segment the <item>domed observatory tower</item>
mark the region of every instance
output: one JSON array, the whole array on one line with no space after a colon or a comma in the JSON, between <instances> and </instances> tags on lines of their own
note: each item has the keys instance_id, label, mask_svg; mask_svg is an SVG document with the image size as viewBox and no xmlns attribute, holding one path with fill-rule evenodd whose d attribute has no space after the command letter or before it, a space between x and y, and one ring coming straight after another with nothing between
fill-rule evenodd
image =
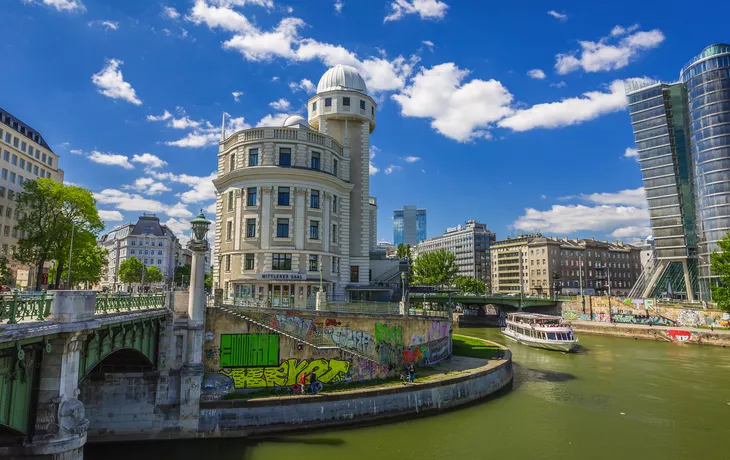
<instances>
[{"instance_id":1,"label":"domed observatory tower","mask_svg":"<svg viewBox=\"0 0 730 460\"><path fill-rule=\"evenodd\" d=\"M308 115L309 125L314 129L337 140L343 147L343 155L349 162L348 180L353 187L349 197L349 203L343 202L343 212L349 213L349 229L344 229L344 236L350 240L342 244L349 244L349 260L346 266L346 279L348 288L353 291L357 291L357 286L368 285L370 280L369 254L370 246L369 179L369 164L370 134L374 131L376 123L376 104L368 94L365 82L355 68L344 65L338 65L325 72L317 85L317 94L308 100Z\"/></svg>"},{"instance_id":2,"label":"domed observatory tower","mask_svg":"<svg viewBox=\"0 0 730 460\"><path fill-rule=\"evenodd\" d=\"M360 75L352 67L338 66L325 73L320 82L317 95L308 101L309 122L299 115L289 116L282 125L245 129L227 135L223 128L218 155L218 178L214 180L217 194L214 280L216 287L222 289L225 301L252 302L274 306L312 307L316 292L323 288L330 299L341 300L349 291L354 298L370 280L369 251L370 246L369 169L369 136L375 126L375 106Z\"/></svg>"}]
</instances>

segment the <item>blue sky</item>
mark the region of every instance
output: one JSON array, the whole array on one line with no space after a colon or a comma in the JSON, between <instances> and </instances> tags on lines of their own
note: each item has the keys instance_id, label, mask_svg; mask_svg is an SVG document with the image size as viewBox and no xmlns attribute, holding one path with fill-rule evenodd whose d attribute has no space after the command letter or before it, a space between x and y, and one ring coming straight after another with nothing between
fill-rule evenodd
<instances>
[{"instance_id":1,"label":"blue sky","mask_svg":"<svg viewBox=\"0 0 730 460\"><path fill-rule=\"evenodd\" d=\"M708 44L730 40L726 33L730 4L714 2L711 14L688 14L685 2L482 2L462 0L169 0L4 0L0 105L41 132L60 157L67 181L93 190L108 228L135 219L143 211L155 212L176 231L188 231L187 222L198 208L211 209L221 113L228 112L231 129L277 122L290 113L304 113L306 101L325 69L340 62L358 67L379 105L378 125L372 137L371 194L379 199L378 239L392 241L392 210L409 203L427 208L429 237L471 218L487 223L499 238L530 231L556 235L634 241L650 234L640 174L630 150L634 144L622 86L626 78L676 80L681 67Z\"/></svg>"}]
</instances>

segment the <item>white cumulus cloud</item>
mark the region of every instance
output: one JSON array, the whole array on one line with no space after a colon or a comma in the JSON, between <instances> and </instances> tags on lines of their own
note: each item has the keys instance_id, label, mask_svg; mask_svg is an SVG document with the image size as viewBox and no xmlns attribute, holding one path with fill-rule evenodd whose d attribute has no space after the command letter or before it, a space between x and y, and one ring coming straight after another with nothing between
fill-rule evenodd
<instances>
[{"instance_id":1,"label":"white cumulus cloud","mask_svg":"<svg viewBox=\"0 0 730 460\"><path fill-rule=\"evenodd\" d=\"M179 18L180 14L175 8L167 6L163 6L162 9L162 16L171 19L175 20Z\"/></svg>"},{"instance_id":2,"label":"white cumulus cloud","mask_svg":"<svg viewBox=\"0 0 730 460\"><path fill-rule=\"evenodd\" d=\"M269 103L269 106L276 110L280 112L283 112L289 110L291 106L291 103L287 100L283 98L280 98L279 100Z\"/></svg>"},{"instance_id":3,"label":"white cumulus cloud","mask_svg":"<svg viewBox=\"0 0 730 460\"><path fill-rule=\"evenodd\" d=\"M428 69L424 68L410 80L410 84L399 93L391 96L401 107L401 115L431 119L431 126L441 134L461 142L465 142L478 137L489 138L490 134L486 131L492 124L513 112L510 106L514 96L498 81L474 79L467 82L462 82L470 71L460 69L453 63L444 63Z\"/></svg>"},{"instance_id":4,"label":"white cumulus cloud","mask_svg":"<svg viewBox=\"0 0 730 460\"><path fill-rule=\"evenodd\" d=\"M159 168L167 165L167 163L155 155L148 153L144 153L141 155L134 154L131 162L142 164L149 168Z\"/></svg>"},{"instance_id":5,"label":"white cumulus cloud","mask_svg":"<svg viewBox=\"0 0 730 460\"><path fill-rule=\"evenodd\" d=\"M420 160L421 158L422 157L414 156L408 156L403 159L408 163L414 163Z\"/></svg>"},{"instance_id":6,"label":"white cumulus cloud","mask_svg":"<svg viewBox=\"0 0 730 460\"><path fill-rule=\"evenodd\" d=\"M295 82L289 82L289 86L293 93L301 90L308 94L314 94L316 90L316 87L311 80L304 78L299 83Z\"/></svg>"},{"instance_id":7,"label":"white cumulus cloud","mask_svg":"<svg viewBox=\"0 0 730 460\"><path fill-rule=\"evenodd\" d=\"M624 157L631 158L638 158L639 157L637 149L633 148L626 148L625 152L624 153Z\"/></svg>"},{"instance_id":8,"label":"white cumulus cloud","mask_svg":"<svg viewBox=\"0 0 730 460\"><path fill-rule=\"evenodd\" d=\"M129 162L129 158L125 155L110 153L105 153L97 151L92 151L86 157L93 162L104 165L119 166L125 169L134 169L134 166Z\"/></svg>"},{"instance_id":9,"label":"white cumulus cloud","mask_svg":"<svg viewBox=\"0 0 730 460\"><path fill-rule=\"evenodd\" d=\"M520 132L538 128L554 128L578 124L598 117L605 114L625 109L627 105L624 88L624 81L618 80L611 83L607 91L589 91L579 97L567 98L557 102L536 104L529 108L516 110L513 114L499 121L498 126Z\"/></svg>"},{"instance_id":10,"label":"white cumulus cloud","mask_svg":"<svg viewBox=\"0 0 730 460\"><path fill-rule=\"evenodd\" d=\"M235 91L231 93L235 101L236 102L240 102L240 97L244 95L244 93L240 91Z\"/></svg>"},{"instance_id":11,"label":"white cumulus cloud","mask_svg":"<svg viewBox=\"0 0 730 460\"><path fill-rule=\"evenodd\" d=\"M81 0L23 0L27 3L42 3L46 5L54 8L58 11L75 12L75 11L82 12L86 10L86 8Z\"/></svg>"},{"instance_id":12,"label":"white cumulus cloud","mask_svg":"<svg viewBox=\"0 0 730 460\"><path fill-rule=\"evenodd\" d=\"M123 216L120 211L114 210L98 210L99 218L103 221L108 222L123 221Z\"/></svg>"},{"instance_id":13,"label":"white cumulus cloud","mask_svg":"<svg viewBox=\"0 0 730 460\"><path fill-rule=\"evenodd\" d=\"M559 21L563 22L567 20L567 16L568 15L559 13L554 10L550 10L546 13Z\"/></svg>"},{"instance_id":14,"label":"white cumulus cloud","mask_svg":"<svg viewBox=\"0 0 730 460\"><path fill-rule=\"evenodd\" d=\"M531 78L535 79L539 79L541 80L546 78L546 74L540 69L532 69L527 72L527 75Z\"/></svg>"},{"instance_id":15,"label":"white cumulus cloud","mask_svg":"<svg viewBox=\"0 0 730 460\"><path fill-rule=\"evenodd\" d=\"M581 69L587 72L598 72L614 70L625 67L643 51L658 47L665 39L664 34L658 29L647 31L637 31L633 28L626 29L617 25L612 31L610 36L601 38L598 42L588 41L579 41L581 49L573 52L557 54L555 67L557 74L566 74Z\"/></svg>"},{"instance_id":16,"label":"white cumulus cloud","mask_svg":"<svg viewBox=\"0 0 730 460\"><path fill-rule=\"evenodd\" d=\"M136 92L128 82L124 81L122 73L119 67L123 62L116 59L109 59L103 69L92 76L92 83L97 86L100 93L113 99L121 99L136 105L141 105L142 101L137 97Z\"/></svg>"},{"instance_id":17,"label":"white cumulus cloud","mask_svg":"<svg viewBox=\"0 0 730 460\"><path fill-rule=\"evenodd\" d=\"M384 173L387 175L389 175L393 173L402 169L402 167L398 165L394 165L392 164L385 168Z\"/></svg>"},{"instance_id":18,"label":"white cumulus cloud","mask_svg":"<svg viewBox=\"0 0 730 460\"><path fill-rule=\"evenodd\" d=\"M114 30L114 31L118 30L119 24L118 22L106 20L98 20L96 21L92 21L88 23L89 27L101 27L105 29L106 30Z\"/></svg>"},{"instance_id":19,"label":"white cumulus cloud","mask_svg":"<svg viewBox=\"0 0 730 460\"><path fill-rule=\"evenodd\" d=\"M445 2L437 0L393 0L390 6L390 13L385 17L384 22L395 21L400 19L409 14L418 14L421 19L428 19L437 20L445 17L448 6Z\"/></svg>"}]
</instances>

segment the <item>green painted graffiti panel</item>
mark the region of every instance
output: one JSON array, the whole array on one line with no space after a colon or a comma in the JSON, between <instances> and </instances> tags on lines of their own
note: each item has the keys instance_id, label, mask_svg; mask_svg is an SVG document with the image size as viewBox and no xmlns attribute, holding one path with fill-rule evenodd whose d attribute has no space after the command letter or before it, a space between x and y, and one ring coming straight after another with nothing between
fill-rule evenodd
<instances>
[{"instance_id":1,"label":"green painted graffiti panel","mask_svg":"<svg viewBox=\"0 0 730 460\"><path fill-rule=\"evenodd\" d=\"M240 367L277 366L279 363L279 334L221 334L220 367Z\"/></svg>"}]
</instances>

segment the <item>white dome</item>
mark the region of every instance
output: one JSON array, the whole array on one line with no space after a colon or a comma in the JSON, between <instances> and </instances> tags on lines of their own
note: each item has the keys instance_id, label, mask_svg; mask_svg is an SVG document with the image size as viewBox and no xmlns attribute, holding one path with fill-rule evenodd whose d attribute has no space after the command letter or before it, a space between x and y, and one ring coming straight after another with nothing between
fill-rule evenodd
<instances>
[{"instance_id":1,"label":"white dome","mask_svg":"<svg viewBox=\"0 0 730 460\"><path fill-rule=\"evenodd\" d=\"M317 88L317 94L335 90L349 90L361 92L367 94L367 88L364 80L354 67L339 64L324 73L319 82Z\"/></svg>"},{"instance_id":2,"label":"white dome","mask_svg":"<svg viewBox=\"0 0 730 460\"><path fill-rule=\"evenodd\" d=\"M284 122L282 126L285 127L296 127L300 125L304 127L309 128L309 124L302 116L298 115L292 115L287 117Z\"/></svg>"}]
</instances>

